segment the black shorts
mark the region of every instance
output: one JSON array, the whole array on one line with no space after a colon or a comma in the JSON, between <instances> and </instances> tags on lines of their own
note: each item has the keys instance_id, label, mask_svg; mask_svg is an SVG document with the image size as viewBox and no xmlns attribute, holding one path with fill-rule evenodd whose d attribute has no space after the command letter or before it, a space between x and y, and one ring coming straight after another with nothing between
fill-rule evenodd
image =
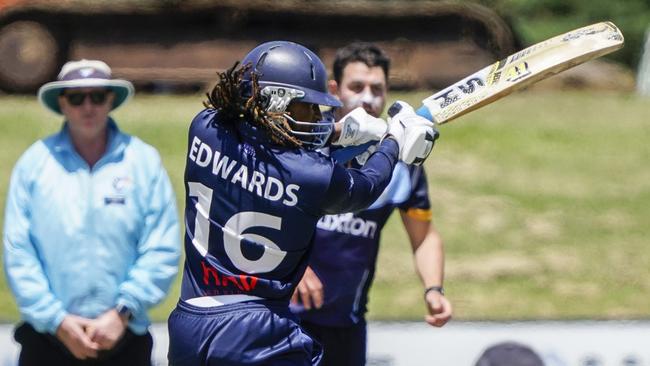
<instances>
[{"instance_id":1,"label":"black shorts","mask_svg":"<svg viewBox=\"0 0 650 366\"><path fill-rule=\"evenodd\" d=\"M106 351L100 351L97 359L88 360L79 360L73 356L59 339L48 333L39 333L28 323L23 323L15 329L14 339L21 345L19 360L19 366L46 365L80 365L89 366L118 365L151 366L151 356L153 341L149 331L143 335L137 335L128 329L113 349Z\"/></svg>"}]
</instances>

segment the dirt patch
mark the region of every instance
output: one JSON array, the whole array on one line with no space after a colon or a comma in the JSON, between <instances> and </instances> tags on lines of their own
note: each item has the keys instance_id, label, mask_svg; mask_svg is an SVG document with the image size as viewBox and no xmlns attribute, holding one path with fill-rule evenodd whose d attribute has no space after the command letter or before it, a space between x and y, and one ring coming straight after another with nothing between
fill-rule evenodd
<instances>
[{"instance_id":1,"label":"dirt patch","mask_svg":"<svg viewBox=\"0 0 650 366\"><path fill-rule=\"evenodd\" d=\"M509 253L500 252L474 258L470 258L461 260L449 260L446 266L446 273L448 277L456 279L468 279L482 281L490 281L499 278L514 276L531 276L543 271L543 264L531 257Z\"/></svg>"},{"instance_id":2,"label":"dirt patch","mask_svg":"<svg viewBox=\"0 0 650 366\"><path fill-rule=\"evenodd\" d=\"M533 238L539 239L552 240L560 237L561 233L561 225L554 218L541 216L532 216L525 219L525 227L528 233L532 234Z\"/></svg>"},{"instance_id":3,"label":"dirt patch","mask_svg":"<svg viewBox=\"0 0 650 366\"><path fill-rule=\"evenodd\" d=\"M458 259L448 259L445 268L446 276L455 280L461 279L466 280L491 281L500 278L516 276L527 276L531 277L548 272L557 272L566 275L580 270L582 262L581 258L565 250L549 249L541 249L539 253L533 254L521 254L502 251L475 257Z\"/></svg>"}]
</instances>

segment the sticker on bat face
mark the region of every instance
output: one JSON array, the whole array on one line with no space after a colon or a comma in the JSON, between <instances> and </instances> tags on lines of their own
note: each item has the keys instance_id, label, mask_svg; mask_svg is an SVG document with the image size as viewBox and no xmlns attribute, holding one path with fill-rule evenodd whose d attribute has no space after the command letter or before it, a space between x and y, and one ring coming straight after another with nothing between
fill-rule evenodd
<instances>
[{"instance_id":1,"label":"sticker on bat face","mask_svg":"<svg viewBox=\"0 0 650 366\"><path fill-rule=\"evenodd\" d=\"M495 72L490 74L487 79L487 84L490 85L497 84L500 79L501 75L501 71L497 71Z\"/></svg>"},{"instance_id":2,"label":"sticker on bat face","mask_svg":"<svg viewBox=\"0 0 650 366\"><path fill-rule=\"evenodd\" d=\"M462 95L468 95L473 93L477 90L486 85L485 81L479 77L473 77L461 84L462 83L457 84L446 90L439 93L439 95L435 98L438 103L440 108L444 108L457 101L462 98Z\"/></svg>"},{"instance_id":3,"label":"sticker on bat face","mask_svg":"<svg viewBox=\"0 0 650 366\"><path fill-rule=\"evenodd\" d=\"M563 42L565 42L576 39L586 36L592 35L597 33L601 33L612 29L606 24L597 24L593 26L585 28L566 34L562 39Z\"/></svg>"},{"instance_id":4,"label":"sticker on bat face","mask_svg":"<svg viewBox=\"0 0 650 366\"><path fill-rule=\"evenodd\" d=\"M528 48L518 52L510 57L509 62L512 63L524 57L526 57L532 53L535 49L536 48L531 47L529 48Z\"/></svg>"},{"instance_id":5,"label":"sticker on bat face","mask_svg":"<svg viewBox=\"0 0 650 366\"><path fill-rule=\"evenodd\" d=\"M439 108L443 108L453 103L459 99L458 95L455 94L453 89L449 89L443 92L442 92L440 96L436 97L436 99L439 103Z\"/></svg>"},{"instance_id":6,"label":"sticker on bat face","mask_svg":"<svg viewBox=\"0 0 650 366\"><path fill-rule=\"evenodd\" d=\"M475 77L466 81L465 85L458 85L458 88L465 94L470 94L474 92L479 87L483 86L486 84L479 78Z\"/></svg>"},{"instance_id":7,"label":"sticker on bat face","mask_svg":"<svg viewBox=\"0 0 650 366\"><path fill-rule=\"evenodd\" d=\"M505 79L510 82L515 82L530 75L531 73L527 62L523 62L510 66L505 72Z\"/></svg>"}]
</instances>

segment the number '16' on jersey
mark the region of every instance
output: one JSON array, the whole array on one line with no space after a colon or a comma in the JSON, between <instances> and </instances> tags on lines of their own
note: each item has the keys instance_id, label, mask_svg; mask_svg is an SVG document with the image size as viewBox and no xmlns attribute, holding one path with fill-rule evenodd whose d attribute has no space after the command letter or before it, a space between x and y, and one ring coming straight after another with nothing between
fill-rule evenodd
<instances>
[{"instance_id":1,"label":"number '16' on jersey","mask_svg":"<svg viewBox=\"0 0 650 366\"><path fill-rule=\"evenodd\" d=\"M251 295L269 299L289 299L306 266L310 243L318 220L323 214L325 193L331 181L334 164L332 160L317 152L268 146L264 132L249 126L235 127L212 122L218 118L212 110L204 110L194 119L189 131L185 173L186 203L185 219L186 229L185 240L186 258L180 299L186 300L198 297L237 294Z\"/></svg>"}]
</instances>

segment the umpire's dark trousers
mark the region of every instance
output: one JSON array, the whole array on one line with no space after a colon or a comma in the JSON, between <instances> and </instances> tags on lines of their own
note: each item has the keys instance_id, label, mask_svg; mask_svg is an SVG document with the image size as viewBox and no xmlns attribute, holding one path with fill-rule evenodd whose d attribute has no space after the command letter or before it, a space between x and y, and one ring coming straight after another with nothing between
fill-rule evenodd
<instances>
[{"instance_id":1,"label":"umpire's dark trousers","mask_svg":"<svg viewBox=\"0 0 650 366\"><path fill-rule=\"evenodd\" d=\"M56 337L50 334L38 333L29 323L23 323L15 329L14 339L22 346L19 359L19 366L54 365L91 366L118 365L151 366L151 356L153 341L149 332L143 335L137 335L127 329L124 335L113 349L109 351L100 351L98 358L91 360L77 360Z\"/></svg>"}]
</instances>

